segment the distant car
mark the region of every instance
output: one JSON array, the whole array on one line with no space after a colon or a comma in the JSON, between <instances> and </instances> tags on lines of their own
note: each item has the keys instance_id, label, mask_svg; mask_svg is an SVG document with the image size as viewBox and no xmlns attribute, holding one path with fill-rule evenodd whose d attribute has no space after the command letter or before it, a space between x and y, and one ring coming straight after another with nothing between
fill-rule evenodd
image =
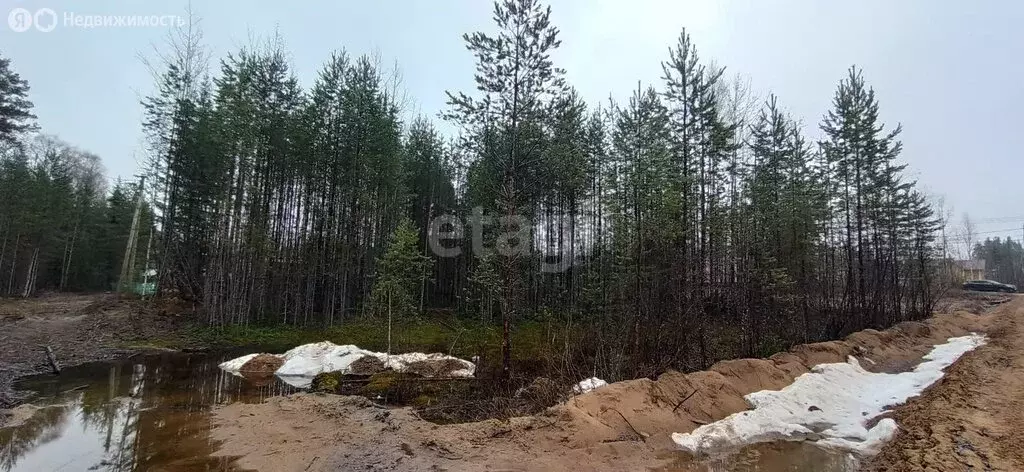
<instances>
[{"instance_id":1,"label":"distant car","mask_svg":"<svg viewBox=\"0 0 1024 472\"><path fill-rule=\"evenodd\" d=\"M995 281L987 280L971 280L973 281L968 281L963 284L963 289L973 291L998 292L1013 293L1017 293L1017 287L1013 285L1000 283Z\"/></svg>"}]
</instances>

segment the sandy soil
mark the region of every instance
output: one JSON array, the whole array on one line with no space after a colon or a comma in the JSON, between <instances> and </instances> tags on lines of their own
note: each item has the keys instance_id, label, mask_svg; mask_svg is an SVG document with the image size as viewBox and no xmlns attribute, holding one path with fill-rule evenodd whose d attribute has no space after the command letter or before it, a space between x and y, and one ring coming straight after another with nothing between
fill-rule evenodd
<instances>
[{"instance_id":1,"label":"sandy soil","mask_svg":"<svg viewBox=\"0 0 1024 472\"><path fill-rule=\"evenodd\" d=\"M305 394L275 398L258 405L234 404L215 410L213 437L223 442L220 454L240 457L240 466L264 471L349 470L447 470L451 471L540 470L614 471L666 467L673 461L671 432L684 432L749 408L742 395L758 390L782 388L816 364L844 361L849 354L862 358L862 365L877 371L898 371L914 366L932 346L968 332L1001 333L1008 319L1024 307L1024 297L980 316L992 298L982 297L946 307L950 314L940 314L924 322L906 322L884 332L869 330L856 333L840 341L803 345L767 359L743 359L720 362L707 371L685 374L669 371L656 380L642 379L615 383L560 404L537 416L454 425L437 425L421 420L412 408L388 409L376 407L363 398Z\"/></svg>"},{"instance_id":2,"label":"sandy soil","mask_svg":"<svg viewBox=\"0 0 1024 472\"><path fill-rule=\"evenodd\" d=\"M990 316L994 316L994 323L988 333L990 340L988 344L965 355L956 363L948 368L946 376L913 401L896 408L894 416L902 429L864 469L874 471L952 471L957 470L1000 471L1024 471L1024 447L1020 446L1024 433L1024 296L1016 296L1013 301L995 309Z\"/></svg>"}]
</instances>

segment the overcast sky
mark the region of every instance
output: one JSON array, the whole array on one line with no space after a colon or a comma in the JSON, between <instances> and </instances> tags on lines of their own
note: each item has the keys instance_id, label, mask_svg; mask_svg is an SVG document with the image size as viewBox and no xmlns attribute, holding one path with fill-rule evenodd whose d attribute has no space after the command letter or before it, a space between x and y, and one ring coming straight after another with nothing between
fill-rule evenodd
<instances>
[{"instance_id":1,"label":"overcast sky","mask_svg":"<svg viewBox=\"0 0 1024 472\"><path fill-rule=\"evenodd\" d=\"M804 124L811 138L821 137L817 126L848 66L858 64L880 101L882 119L890 126L903 123L904 160L927 191L943 197L958 213L969 212L983 237L1010 234L1020 239L1024 216L1024 32L1024 1L807 1L557 0L553 2L553 22L560 27L563 44L555 59L567 72L569 80L591 104L612 96L625 98L640 80L643 84L660 82L660 63L684 26L691 34L701 56L749 78L758 94L776 93L780 104ZM480 0L333 0L294 2L275 0L194 1L192 9L202 20L206 43L215 59L277 29L291 51L294 71L306 86L332 50L343 48L353 54L378 52L385 63L397 62L415 111L433 116L444 107L444 90L472 89L473 60L460 39L464 32L490 28L491 3ZM138 56L148 54L168 34L165 27L109 27L88 29L63 24L65 15L184 15L187 1L76 0L0 0L4 17L14 8L54 10L59 20L52 32L16 32L0 22L0 54L11 58L14 69L28 80L42 130L101 156L111 177L134 175L142 153L139 97L152 89L152 78Z\"/></svg>"}]
</instances>

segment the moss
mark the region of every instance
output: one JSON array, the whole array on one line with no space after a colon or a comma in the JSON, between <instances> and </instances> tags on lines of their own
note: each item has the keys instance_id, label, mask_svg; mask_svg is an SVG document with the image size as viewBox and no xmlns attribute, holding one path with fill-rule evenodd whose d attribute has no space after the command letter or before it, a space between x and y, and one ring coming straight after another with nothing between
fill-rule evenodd
<instances>
[{"instance_id":1,"label":"moss","mask_svg":"<svg viewBox=\"0 0 1024 472\"><path fill-rule=\"evenodd\" d=\"M329 393L338 393L342 374L339 372L325 372L315 376L311 383L311 391Z\"/></svg>"},{"instance_id":2,"label":"moss","mask_svg":"<svg viewBox=\"0 0 1024 472\"><path fill-rule=\"evenodd\" d=\"M392 371L385 371L373 375L358 393L373 399L382 398L384 402L399 404L411 404L417 401L432 402L432 398L436 397L442 393L445 382L423 381L422 377L409 373L400 373Z\"/></svg>"},{"instance_id":3,"label":"moss","mask_svg":"<svg viewBox=\"0 0 1024 472\"><path fill-rule=\"evenodd\" d=\"M370 396L385 396L397 387L404 378L408 378L409 375L401 374L391 370L377 373L371 376L368 383L362 388L362 394Z\"/></svg>"},{"instance_id":4,"label":"moss","mask_svg":"<svg viewBox=\"0 0 1024 472\"><path fill-rule=\"evenodd\" d=\"M417 407L425 407L430 405L436 400L433 396L422 394L417 396L410 401L410 405Z\"/></svg>"}]
</instances>

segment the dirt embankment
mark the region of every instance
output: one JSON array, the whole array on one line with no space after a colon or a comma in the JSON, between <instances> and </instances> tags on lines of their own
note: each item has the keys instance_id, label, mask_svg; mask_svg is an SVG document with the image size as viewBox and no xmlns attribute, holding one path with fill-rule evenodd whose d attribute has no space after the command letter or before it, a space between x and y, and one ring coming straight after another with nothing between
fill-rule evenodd
<instances>
[{"instance_id":1,"label":"dirt embankment","mask_svg":"<svg viewBox=\"0 0 1024 472\"><path fill-rule=\"evenodd\" d=\"M802 345L767 359L743 359L720 362L707 371L685 374L668 371L656 380L640 379L615 383L569 400L536 416L453 425L437 425L421 420L412 408L381 409L360 398L303 394L273 399L258 405L233 404L216 410L214 436L223 442L222 455L241 456L240 466L262 470L583 470L640 470L667 465L667 455L676 449L669 436L674 432L684 432L749 408L742 395L764 389L781 389L819 363L842 362L850 355L859 357L867 370L899 371L912 367L934 346L950 337L992 330L995 317L1024 303L1024 298L1013 301L1012 307L979 316L954 306L955 314L941 314L924 322L906 322L884 332L865 330L838 341Z\"/></svg>"},{"instance_id":2,"label":"dirt embankment","mask_svg":"<svg viewBox=\"0 0 1024 472\"><path fill-rule=\"evenodd\" d=\"M919 397L895 409L894 416L901 428L897 435L864 469L871 471L943 471L966 470L989 471L1024 471L1024 447L1020 446L1024 433L1024 296L1017 296L1015 300L992 311L993 324L988 331L989 343L964 355L959 361L948 368L944 377Z\"/></svg>"}]
</instances>

